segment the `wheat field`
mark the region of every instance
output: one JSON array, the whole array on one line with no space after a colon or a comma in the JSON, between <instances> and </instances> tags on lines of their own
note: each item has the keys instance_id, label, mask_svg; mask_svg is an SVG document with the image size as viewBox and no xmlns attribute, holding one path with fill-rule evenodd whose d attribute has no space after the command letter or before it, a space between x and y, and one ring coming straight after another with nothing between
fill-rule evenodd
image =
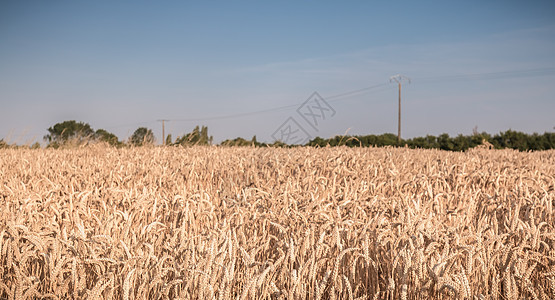
<instances>
[{"instance_id":1,"label":"wheat field","mask_svg":"<svg viewBox=\"0 0 555 300\"><path fill-rule=\"evenodd\" d=\"M72 149L0 149L0 299L394 299L555 299L555 151L521 152L506 150L473 149L463 153L401 148L283 148L167 147L115 148L92 146Z\"/></svg>"}]
</instances>

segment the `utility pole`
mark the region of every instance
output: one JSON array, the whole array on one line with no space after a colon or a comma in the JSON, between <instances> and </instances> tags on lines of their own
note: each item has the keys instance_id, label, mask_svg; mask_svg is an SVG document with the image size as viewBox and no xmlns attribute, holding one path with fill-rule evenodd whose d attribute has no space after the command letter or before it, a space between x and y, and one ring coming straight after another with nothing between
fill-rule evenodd
<instances>
[{"instance_id":1,"label":"utility pole","mask_svg":"<svg viewBox=\"0 0 555 300\"><path fill-rule=\"evenodd\" d=\"M405 81L411 82L410 78L407 77L403 75L398 74L391 77L390 78L390 82L394 81L398 83L398 89L399 93L398 100L398 108L399 106L398 113L398 143L400 146L401 140L401 90L402 82Z\"/></svg>"},{"instance_id":2,"label":"utility pole","mask_svg":"<svg viewBox=\"0 0 555 300\"><path fill-rule=\"evenodd\" d=\"M166 119L160 119L156 121L162 122L162 145L166 145L165 128L165 121L170 121Z\"/></svg>"}]
</instances>

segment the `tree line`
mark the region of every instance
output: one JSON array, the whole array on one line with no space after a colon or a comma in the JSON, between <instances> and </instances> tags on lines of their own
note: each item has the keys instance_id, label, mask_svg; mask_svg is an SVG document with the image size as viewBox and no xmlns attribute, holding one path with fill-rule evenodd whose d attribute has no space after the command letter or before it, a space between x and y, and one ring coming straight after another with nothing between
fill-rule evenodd
<instances>
[{"instance_id":1,"label":"tree line","mask_svg":"<svg viewBox=\"0 0 555 300\"><path fill-rule=\"evenodd\" d=\"M94 130L88 123L78 122L74 120L58 123L47 129L49 134L45 135L44 139L47 143L47 147L57 148L61 146L90 143L101 142L114 146L140 146L153 145L156 141L155 137L151 129L144 127L137 128L127 141L120 141L116 135L103 129ZM212 145L213 137L208 135L208 128L204 126L200 127L196 126L193 131L177 138L174 142L170 133L166 138L165 145L180 145L184 146L191 145Z\"/></svg>"},{"instance_id":2,"label":"tree line","mask_svg":"<svg viewBox=\"0 0 555 300\"><path fill-rule=\"evenodd\" d=\"M317 146L321 147L332 146L365 147L400 146L412 148L437 149L452 151L464 151L483 144L496 149L510 148L522 151L555 149L555 133L531 134L510 130L493 135L484 132L479 133L475 129L472 135L459 135L452 137L445 133L438 136L428 135L424 137L417 137L409 139L403 139L399 142L396 135L389 133L378 135L344 136L337 136L327 139L316 137L303 146ZM114 134L103 129L95 130L87 123L71 120L55 124L47 129L48 133L43 139L47 143L46 147L52 148L67 147L93 143L105 143L115 147L153 145L156 141L152 130L145 127L138 127L127 141L122 141ZM213 137L208 135L208 128L196 126L191 132L182 135L173 140L171 134L165 137L164 145L172 146L213 145ZM291 145L278 141L270 144L258 142L255 135L249 140L240 137L233 139L225 140L218 145L223 146L283 147L294 147L300 145ZM14 147L0 139L0 148ZM34 143L30 148L40 148L40 143Z\"/></svg>"},{"instance_id":3,"label":"tree line","mask_svg":"<svg viewBox=\"0 0 555 300\"><path fill-rule=\"evenodd\" d=\"M465 151L471 148L481 145L487 145L492 148L499 149L509 148L522 151L555 149L555 133L546 132L542 134L535 133L531 134L510 130L493 135L491 135L485 132L468 135L459 135L452 137L445 133L438 136L428 135L424 137L417 137L409 139L403 139L399 143L396 135L389 133L378 135L350 136L338 136L328 139L323 139L318 137L308 142L308 146L339 146L343 145L351 147L367 147L372 146L376 147L391 146L406 146L410 148L437 149L452 151Z\"/></svg>"},{"instance_id":4,"label":"tree line","mask_svg":"<svg viewBox=\"0 0 555 300\"><path fill-rule=\"evenodd\" d=\"M125 141L120 140L116 135L104 129L100 129L94 130L90 124L73 120L69 120L53 125L47 129L48 134L43 137L47 148L73 147L87 144L102 143L117 147L154 145L156 140L152 130L145 127L138 127L131 136ZM180 145L184 146L191 145L212 145L213 137L208 135L208 128L204 126L200 127L196 126L193 131L177 138L174 142L169 134L165 142L166 145ZM17 147L9 144L0 138L0 148ZM32 148L41 148L40 144L37 142L30 146Z\"/></svg>"}]
</instances>

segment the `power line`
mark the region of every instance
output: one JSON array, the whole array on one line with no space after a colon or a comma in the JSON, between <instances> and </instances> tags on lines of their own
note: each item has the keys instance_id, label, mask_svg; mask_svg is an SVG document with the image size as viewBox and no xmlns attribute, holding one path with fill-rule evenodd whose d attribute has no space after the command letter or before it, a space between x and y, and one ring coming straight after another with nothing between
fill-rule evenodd
<instances>
[{"instance_id":1,"label":"power line","mask_svg":"<svg viewBox=\"0 0 555 300\"><path fill-rule=\"evenodd\" d=\"M218 120L235 118L254 115L274 112L286 110L298 107L300 103L288 105L250 112L231 114L218 116L199 118L171 119L167 121L189 122L196 121L201 121ZM343 93L330 96L324 98L330 102L338 101L345 98L366 93L368 93L373 90L379 87L387 86L389 83L383 83Z\"/></svg>"},{"instance_id":2,"label":"power line","mask_svg":"<svg viewBox=\"0 0 555 300\"><path fill-rule=\"evenodd\" d=\"M120 128L133 126L142 125L152 124L153 123L157 121L155 120L150 120L152 121L147 121L131 123L122 124L111 126L104 127L104 128L109 129Z\"/></svg>"},{"instance_id":3,"label":"power line","mask_svg":"<svg viewBox=\"0 0 555 300\"><path fill-rule=\"evenodd\" d=\"M448 75L425 77L413 77L413 82L430 82L470 80L485 80L505 78L541 76L555 75L555 67L548 67L546 68L541 68L514 70L506 71L492 72ZM198 118L168 119L164 121L185 122L193 122L230 119L255 115L282 111L298 107L299 103L281 106L255 111L215 116L210 116ZM390 83L386 82L334 95L324 98L329 102L334 102L343 100L347 98L372 92L377 92L391 88ZM156 119L148 121L129 123L105 127L107 129L111 129L141 125L147 125L158 121ZM24 134L27 136L32 134ZM381 87L384 89L379 89Z\"/></svg>"},{"instance_id":4,"label":"power line","mask_svg":"<svg viewBox=\"0 0 555 300\"><path fill-rule=\"evenodd\" d=\"M527 69L504 71L495 72L475 73L466 74L448 75L414 78L413 78L415 82L428 82L447 81L454 80L458 81L463 80L482 80L495 79L508 78L529 77L540 76L555 75L555 67L548 67L546 68L541 68Z\"/></svg>"},{"instance_id":5,"label":"power line","mask_svg":"<svg viewBox=\"0 0 555 300\"><path fill-rule=\"evenodd\" d=\"M343 93L331 96L324 98L329 102L333 102L346 98L353 96L362 94L367 93L379 87L389 86L389 83L380 83L382 84L378 84L368 87Z\"/></svg>"},{"instance_id":6,"label":"power line","mask_svg":"<svg viewBox=\"0 0 555 300\"><path fill-rule=\"evenodd\" d=\"M427 82L457 80L482 80L516 77L546 76L547 75L555 74L555 67L544 68L527 69L504 71L480 73L435 76L429 77L414 78L414 82ZM208 117L196 118L170 119L171 121L184 122L193 122L230 119L280 111L296 108L300 104L291 104L262 110ZM357 95L365 94L371 92L377 92L382 90L375 90L380 87L388 87L390 83L382 83L330 96L323 98L330 102L334 102Z\"/></svg>"}]
</instances>

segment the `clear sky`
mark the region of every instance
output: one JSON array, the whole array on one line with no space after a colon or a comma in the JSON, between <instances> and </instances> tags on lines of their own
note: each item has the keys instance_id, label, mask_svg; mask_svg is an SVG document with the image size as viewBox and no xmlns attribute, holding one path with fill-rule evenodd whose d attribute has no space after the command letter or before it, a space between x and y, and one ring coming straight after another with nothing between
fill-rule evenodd
<instances>
[{"instance_id":1,"label":"clear sky","mask_svg":"<svg viewBox=\"0 0 555 300\"><path fill-rule=\"evenodd\" d=\"M277 129L291 117L310 136L330 137L339 134L378 134L397 131L397 85L388 82L391 75L401 74L411 78L402 88L403 138L431 134L471 134L474 127L492 133L512 129L530 133L555 131L555 1L177 1L1 1L0 6L0 138L17 143L41 141L49 126L67 119L88 122L95 129L103 128L126 140L139 126L152 128L159 141L161 136L161 119L168 119L166 131L175 137L191 131L195 125L206 125L216 141L241 136L271 142ZM296 110L316 91L335 112L312 126Z\"/></svg>"}]
</instances>

